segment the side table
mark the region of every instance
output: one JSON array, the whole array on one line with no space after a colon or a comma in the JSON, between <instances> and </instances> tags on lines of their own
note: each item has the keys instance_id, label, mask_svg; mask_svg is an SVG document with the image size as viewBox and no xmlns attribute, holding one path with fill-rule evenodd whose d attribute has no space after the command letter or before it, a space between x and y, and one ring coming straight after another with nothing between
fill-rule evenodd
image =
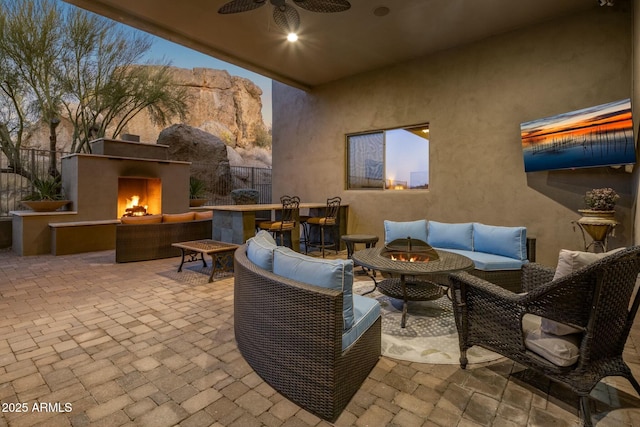
<instances>
[{"instance_id":1,"label":"side table","mask_svg":"<svg viewBox=\"0 0 640 427\"><path fill-rule=\"evenodd\" d=\"M375 247L379 239L376 235L360 234L352 234L350 235L342 235L341 240L345 243L347 250L347 258L350 259L352 258L354 251L355 244L365 244L366 248L371 248ZM363 266L362 269L358 274L367 274L365 269ZM376 271L373 271L374 276Z\"/></svg>"}]
</instances>

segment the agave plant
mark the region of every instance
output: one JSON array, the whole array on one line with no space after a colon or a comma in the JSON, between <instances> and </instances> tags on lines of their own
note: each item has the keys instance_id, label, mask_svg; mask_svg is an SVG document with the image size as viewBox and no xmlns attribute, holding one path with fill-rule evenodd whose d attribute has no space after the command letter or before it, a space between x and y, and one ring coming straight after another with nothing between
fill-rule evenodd
<instances>
[{"instance_id":1,"label":"agave plant","mask_svg":"<svg viewBox=\"0 0 640 427\"><path fill-rule=\"evenodd\" d=\"M202 199L206 194L206 189L205 182L195 177L190 177L190 181L189 192L190 199Z\"/></svg>"},{"instance_id":2,"label":"agave plant","mask_svg":"<svg viewBox=\"0 0 640 427\"><path fill-rule=\"evenodd\" d=\"M55 177L50 177L45 179L35 178L32 181L33 192L23 200L35 201L46 200L63 200L62 191L62 185L60 175Z\"/></svg>"}]
</instances>

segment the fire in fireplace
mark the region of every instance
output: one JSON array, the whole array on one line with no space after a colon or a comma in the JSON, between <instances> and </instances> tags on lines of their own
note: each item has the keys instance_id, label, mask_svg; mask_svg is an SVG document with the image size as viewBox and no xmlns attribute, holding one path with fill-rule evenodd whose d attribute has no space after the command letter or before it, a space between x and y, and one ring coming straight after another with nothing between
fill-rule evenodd
<instances>
[{"instance_id":1,"label":"fire in fireplace","mask_svg":"<svg viewBox=\"0 0 640 427\"><path fill-rule=\"evenodd\" d=\"M122 216L139 216L150 215L147 211L149 205L139 205L140 200L140 196L134 194L131 198L127 198L127 206L125 210L125 214Z\"/></svg>"},{"instance_id":2,"label":"fire in fireplace","mask_svg":"<svg viewBox=\"0 0 640 427\"><path fill-rule=\"evenodd\" d=\"M142 216L162 212L161 198L162 190L161 180L157 178L127 177L118 177L118 217L127 216Z\"/></svg>"}]
</instances>

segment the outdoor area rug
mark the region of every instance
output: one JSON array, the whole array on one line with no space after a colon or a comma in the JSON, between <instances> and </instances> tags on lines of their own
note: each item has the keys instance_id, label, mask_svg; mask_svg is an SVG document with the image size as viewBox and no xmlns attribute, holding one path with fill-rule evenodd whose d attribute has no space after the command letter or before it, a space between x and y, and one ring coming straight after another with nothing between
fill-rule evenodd
<instances>
[{"instance_id":1,"label":"outdoor area rug","mask_svg":"<svg viewBox=\"0 0 640 427\"><path fill-rule=\"evenodd\" d=\"M457 332L451 302L446 296L432 301L410 301L405 328L401 328L402 306L402 301L385 296L376 290L365 296L374 298L380 302L382 314L382 354L390 358L415 362L434 364L459 364L460 355ZM466 352L470 364L492 361L503 357L496 353L474 346ZM361 295L373 289L373 282L368 279L354 282L354 293Z\"/></svg>"}]
</instances>

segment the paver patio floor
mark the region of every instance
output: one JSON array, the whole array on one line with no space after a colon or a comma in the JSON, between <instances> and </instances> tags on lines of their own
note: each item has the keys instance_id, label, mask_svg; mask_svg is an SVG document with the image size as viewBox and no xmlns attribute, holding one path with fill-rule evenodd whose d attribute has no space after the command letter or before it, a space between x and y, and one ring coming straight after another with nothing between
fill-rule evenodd
<instances>
[{"instance_id":1,"label":"paver patio floor","mask_svg":"<svg viewBox=\"0 0 640 427\"><path fill-rule=\"evenodd\" d=\"M0 426L211 426L321 426L330 424L294 405L261 380L242 358L235 344L233 326L233 276L226 276L208 284L208 274L196 263L177 274L178 258L116 265L113 251L77 255L20 257L4 250L0 257ZM578 426L578 400L568 389L548 382L505 359L483 365L472 365L464 372L456 365L430 365L399 361L383 357L335 424L342 426L524 426ZM640 426L640 399L625 379L611 378L591 392L596 426ZM640 380L640 323L638 319L627 344L626 359Z\"/></svg>"}]
</instances>

